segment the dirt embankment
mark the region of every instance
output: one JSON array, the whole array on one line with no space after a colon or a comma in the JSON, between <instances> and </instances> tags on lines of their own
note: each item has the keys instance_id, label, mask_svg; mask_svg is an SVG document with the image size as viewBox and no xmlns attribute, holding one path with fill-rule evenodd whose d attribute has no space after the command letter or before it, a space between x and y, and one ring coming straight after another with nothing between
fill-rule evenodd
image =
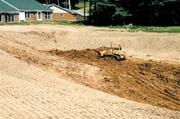
<instances>
[{"instance_id":1,"label":"dirt embankment","mask_svg":"<svg viewBox=\"0 0 180 119\"><path fill-rule=\"evenodd\" d=\"M179 64L170 64L163 62L159 62L147 60L153 58L157 61L158 57L160 60L168 59L171 63L173 60L180 61L180 50L179 43L180 45L179 34L170 34L166 33L162 34L158 33L136 33L122 32L117 30L111 31L108 29L104 30L99 28L86 28L61 26L41 25L36 26L12 26L2 26L0 30L0 49L21 60L26 62L31 65L42 68L44 70L66 76L66 79L72 79L79 83L105 92L136 101L140 102L168 108L180 111L180 68ZM120 62L114 61L106 61L98 59L95 50L91 49L103 46L109 46L111 42L118 43L122 43L123 49L128 52L128 56L132 57ZM77 50L61 51L62 50L68 50L70 49L77 49ZM78 49L85 49L90 48L89 50L78 50ZM98 74L103 74L103 77L99 77ZM146 60L135 59L139 57ZM98 69L98 71L94 71L94 67ZM54 49L61 49L59 50L51 50ZM65 58L65 61L61 60ZM48 51L50 52L43 52Z\"/></svg>"},{"instance_id":2,"label":"dirt embankment","mask_svg":"<svg viewBox=\"0 0 180 119\"><path fill-rule=\"evenodd\" d=\"M13 55L1 50L0 51L0 101L0 119L68 119L74 119L78 118L83 119L101 119L105 118L110 119L129 119L133 118L140 119L163 119L179 119L180 112L152 106L138 103L104 93L103 92L88 88L84 86L76 84L73 82L68 81L62 77L58 77L56 74L47 71L43 71L42 68L38 67L33 62L29 64L25 62L25 57L21 57L22 60L12 57L18 54ZM26 53L25 51L21 53ZM9 49L9 51L13 49ZM13 52L15 53L19 51Z\"/></svg>"},{"instance_id":3,"label":"dirt embankment","mask_svg":"<svg viewBox=\"0 0 180 119\"><path fill-rule=\"evenodd\" d=\"M17 41L40 50L49 50L53 49L68 50L74 49L78 50L85 49L90 48L88 49L93 49L104 46L109 46L113 43L118 43L122 44L123 50L127 51L128 55L136 58L149 59L162 60L167 60L171 62L176 61L180 62L180 42L179 37L180 39L180 33L155 33L133 32L126 32L121 30L115 29L102 28L94 27L64 26L56 25L37 25L19 26L13 25L15 26L0 26L0 35L7 39L11 39L13 41Z\"/></svg>"},{"instance_id":4,"label":"dirt embankment","mask_svg":"<svg viewBox=\"0 0 180 119\"><path fill-rule=\"evenodd\" d=\"M106 61L98 58L97 49L78 50L62 51L54 49L54 50L49 51L50 54L59 56L67 58L68 60L72 60L77 62L84 63L98 67L99 67L104 74L104 79L100 82L94 83L94 80L84 80L84 83L81 77L75 80L76 81L97 89L129 99L137 101L143 103L148 103L153 105L165 107L176 110L180 110L180 65L170 64L162 62L157 62L149 60L131 59L133 58L122 61L116 61L110 60Z\"/></svg>"},{"instance_id":5,"label":"dirt embankment","mask_svg":"<svg viewBox=\"0 0 180 119\"><path fill-rule=\"evenodd\" d=\"M1 40L0 49L4 50L13 56L21 60L26 62L31 65L34 65L41 68L46 71L57 72L55 73L63 75L69 79L73 80L78 83L100 90L108 93L139 102L158 106L162 107L166 107L175 110L180 110L180 66L173 64L169 64L161 62L150 61L130 58L124 61L114 61L109 60L107 61L97 58L97 49L77 50L64 51L58 50L44 51L40 51L27 46L23 44L6 40ZM104 75L100 77L98 74ZM60 58L65 58L65 62L63 59ZM99 69L95 69L96 66Z\"/></svg>"}]
</instances>

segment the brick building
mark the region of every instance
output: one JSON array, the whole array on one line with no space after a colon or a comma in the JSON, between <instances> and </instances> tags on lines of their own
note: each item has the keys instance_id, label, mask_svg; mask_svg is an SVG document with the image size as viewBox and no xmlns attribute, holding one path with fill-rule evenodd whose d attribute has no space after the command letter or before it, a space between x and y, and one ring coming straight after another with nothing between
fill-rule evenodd
<instances>
[{"instance_id":1,"label":"brick building","mask_svg":"<svg viewBox=\"0 0 180 119\"><path fill-rule=\"evenodd\" d=\"M34 0L0 0L0 22L3 23L9 22L7 23L16 22L20 22L24 21L29 22L34 21L51 20L52 20L52 10L47 7L47 6L40 3Z\"/></svg>"},{"instance_id":2,"label":"brick building","mask_svg":"<svg viewBox=\"0 0 180 119\"><path fill-rule=\"evenodd\" d=\"M77 10L70 10L66 8L53 4L49 4L51 5L47 5L49 9L51 9L53 13L52 18L54 21L83 21L84 19L84 14L76 11ZM85 16L88 17L88 16L89 15Z\"/></svg>"}]
</instances>

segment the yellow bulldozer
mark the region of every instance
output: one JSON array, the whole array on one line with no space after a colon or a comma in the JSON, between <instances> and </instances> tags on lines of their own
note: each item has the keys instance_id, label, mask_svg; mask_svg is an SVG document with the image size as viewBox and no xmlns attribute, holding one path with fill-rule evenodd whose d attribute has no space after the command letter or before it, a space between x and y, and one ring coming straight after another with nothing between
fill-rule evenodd
<instances>
[{"instance_id":1,"label":"yellow bulldozer","mask_svg":"<svg viewBox=\"0 0 180 119\"><path fill-rule=\"evenodd\" d=\"M118 61L122 60L125 60L126 59L126 55L124 54L126 54L123 50L122 52L122 48L121 44L115 45L114 46L111 42L111 47L104 47L98 50L99 57L106 60L111 60L109 59Z\"/></svg>"}]
</instances>

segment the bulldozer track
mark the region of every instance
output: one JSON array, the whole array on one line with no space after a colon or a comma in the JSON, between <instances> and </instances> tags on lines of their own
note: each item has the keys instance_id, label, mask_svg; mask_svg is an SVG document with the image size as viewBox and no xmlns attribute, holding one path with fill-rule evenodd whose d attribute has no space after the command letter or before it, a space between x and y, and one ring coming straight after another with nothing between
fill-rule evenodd
<instances>
[{"instance_id":1,"label":"bulldozer track","mask_svg":"<svg viewBox=\"0 0 180 119\"><path fill-rule=\"evenodd\" d=\"M180 115L179 110L180 112L180 65L177 63L158 62L158 61L145 60L129 57L126 61L102 60L97 58L97 49L69 50L61 50L51 47L47 49L45 48L37 48L37 44L33 45L24 41L20 41L10 36L16 34L16 33L9 31L10 37L6 35L6 32L0 36L0 86L0 118L4 119L8 118L47 119L70 118L109 118L118 119L122 117L125 118L137 118L141 119L146 118L171 118L178 119ZM39 37L46 37L42 35L48 35L51 33L37 33L34 31L29 34L24 33L18 33L20 38L29 35L29 36L34 35L37 41ZM52 32L56 35L50 40L55 40L58 35L57 32ZM46 41L50 38L47 36ZM68 32L66 35L72 34Z\"/></svg>"}]
</instances>

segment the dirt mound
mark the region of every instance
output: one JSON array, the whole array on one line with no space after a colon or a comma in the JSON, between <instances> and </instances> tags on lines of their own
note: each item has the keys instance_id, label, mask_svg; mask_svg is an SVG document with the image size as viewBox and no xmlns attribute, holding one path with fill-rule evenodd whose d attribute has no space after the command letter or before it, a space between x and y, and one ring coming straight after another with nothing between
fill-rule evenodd
<instances>
[{"instance_id":1,"label":"dirt mound","mask_svg":"<svg viewBox=\"0 0 180 119\"><path fill-rule=\"evenodd\" d=\"M28 63L40 67L44 70L52 70L59 74L64 75L71 79L79 83L102 91L115 95L142 103L145 103L157 106L165 107L176 110L180 110L180 81L179 77L180 73L180 66L178 65L161 62L150 61L137 59L128 59L124 61L117 61L109 60L109 61L98 59L96 49L76 50L63 51L59 50L51 50L47 52L36 50L29 47L23 46L23 44L19 44L5 40L0 43L0 49L1 49L9 53L15 57ZM98 73L96 70L92 76L92 72L89 66L96 67L98 68ZM60 60L62 57L66 59L66 62ZM104 75L103 77L99 77L98 74ZM53 54L55 59L51 59Z\"/></svg>"},{"instance_id":2,"label":"dirt mound","mask_svg":"<svg viewBox=\"0 0 180 119\"><path fill-rule=\"evenodd\" d=\"M0 33L0 76L1 80L0 95L0 117L11 118L48 118L61 118L64 113L67 118L81 117L84 118L88 117L105 118L143 118L179 118L179 112L172 111L162 108L154 107L129 101L118 97L126 98L135 101L172 109L180 111L180 65L171 64L160 62L136 59L135 58L149 59L154 58L154 60L170 60L167 62L180 61L179 34L159 33L137 33L121 32L118 30L108 31L102 30L97 30L93 27L77 27L53 25L30 25L28 26L1 26ZM127 51L129 58L124 61L107 60L98 59L96 49L91 49L103 46L109 46L111 42L118 43L122 43L123 50ZM74 81L80 84L91 87L98 90L90 89L80 85L77 87ZM103 91L118 96L112 96L99 91ZM79 49L87 49L85 50L77 50ZM62 50L70 50L68 51L60 51ZM71 84L66 80L70 80Z\"/></svg>"},{"instance_id":3,"label":"dirt mound","mask_svg":"<svg viewBox=\"0 0 180 119\"><path fill-rule=\"evenodd\" d=\"M28 64L20 60L15 58L9 54L4 51L0 50L0 113L0 119L68 119L73 119L77 117L83 119L92 118L103 119L101 118L113 119L117 119L121 118L126 119L132 118L141 119L148 119L152 118L159 119L179 119L180 112L170 110L162 108L154 107L147 105L141 104L114 96L95 90L67 81L63 78L55 75L50 72L44 71L39 68Z\"/></svg>"},{"instance_id":4,"label":"dirt mound","mask_svg":"<svg viewBox=\"0 0 180 119\"><path fill-rule=\"evenodd\" d=\"M93 60L93 61L100 60L98 61L102 60L115 61L115 59L109 58L100 58L99 54L98 52L104 49L107 49L107 47L99 47L101 48L92 49L76 50L72 49L74 50L68 50L64 51L56 49L51 49L53 50L47 51L47 52L53 55L61 56L64 57L73 59L80 58L78 59Z\"/></svg>"},{"instance_id":5,"label":"dirt mound","mask_svg":"<svg viewBox=\"0 0 180 119\"><path fill-rule=\"evenodd\" d=\"M62 51L57 49L53 49L49 51L48 52L54 55L63 56L70 58L81 58L94 59L94 60L98 58L98 51L97 53L98 49L93 49L79 50L74 50Z\"/></svg>"},{"instance_id":6,"label":"dirt mound","mask_svg":"<svg viewBox=\"0 0 180 119\"><path fill-rule=\"evenodd\" d=\"M51 54L67 58L67 59L76 61L82 63L84 63L98 67L105 73L104 75L106 76L101 83L94 84L93 80L89 80L88 85L92 84L89 86L97 89L129 99L137 101L143 103L148 103L153 105L165 107L176 110L180 110L180 66L178 65L170 64L162 62L148 61L137 59L128 59L124 61L112 61L114 60L107 61L96 58L98 57L97 51L98 49L74 50L65 51L57 50L52 50L48 52ZM82 83L86 85L88 81L84 82L80 79L75 81Z\"/></svg>"}]
</instances>

